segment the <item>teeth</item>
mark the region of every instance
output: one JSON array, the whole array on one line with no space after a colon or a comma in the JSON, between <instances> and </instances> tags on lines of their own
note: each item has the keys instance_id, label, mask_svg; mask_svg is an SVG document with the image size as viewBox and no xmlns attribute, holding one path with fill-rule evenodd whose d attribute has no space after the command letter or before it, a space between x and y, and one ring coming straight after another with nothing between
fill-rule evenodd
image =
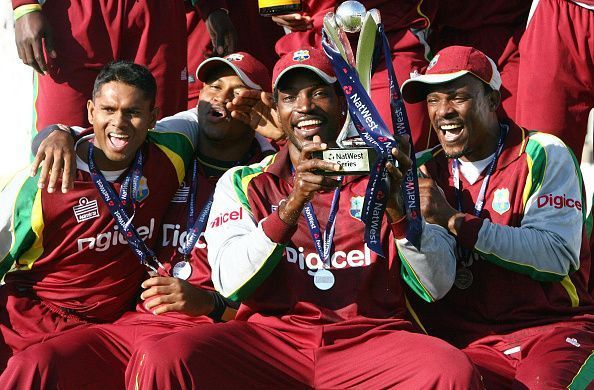
<instances>
[{"instance_id":1,"label":"teeth","mask_svg":"<svg viewBox=\"0 0 594 390\"><path fill-rule=\"evenodd\" d=\"M128 135L112 133L111 132L110 137L112 137L122 139L128 139L129 137Z\"/></svg>"},{"instance_id":2,"label":"teeth","mask_svg":"<svg viewBox=\"0 0 594 390\"><path fill-rule=\"evenodd\" d=\"M298 128L309 126L318 125L322 123L322 121L317 119L310 119L312 120L308 120L300 121L297 125Z\"/></svg>"},{"instance_id":3,"label":"teeth","mask_svg":"<svg viewBox=\"0 0 594 390\"><path fill-rule=\"evenodd\" d=\"M443 130L450 130L455 129L461 127L460 125L452 124L448 125L443 125L439 127Z\"/></svg>"}]
</instances>

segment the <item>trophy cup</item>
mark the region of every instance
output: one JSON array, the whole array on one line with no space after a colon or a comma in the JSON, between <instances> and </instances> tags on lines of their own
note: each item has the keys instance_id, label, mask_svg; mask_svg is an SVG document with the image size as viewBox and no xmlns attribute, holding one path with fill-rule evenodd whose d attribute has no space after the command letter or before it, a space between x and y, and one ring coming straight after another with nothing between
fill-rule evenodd
<instances>
[{"instance_id":1,"label":"trophy cup","mask_svg":"<svg viewBox=\"0 0 594 390\"><path fill-rule=\"evenodd\" d=\"M325 15L323 23L323 30L326 37L338 50L347 63L356 69L361 83L369 95L370 89L371 71L377 31L380 20L380 13L375 9L368 11L359 1L345 1L339 5L335 12L329 12ZM376 149L365 145L356 128L348 112L345 122L336 140L338 147L315 153L314 157L340 164L342 170L341 175L356 175L369 174L373 164L377 157ZM359 32L357 51L355 56L346 33L356 33ZM323 172L319 174L335 174L335 172Z\"/></svg>"}]
</instances>

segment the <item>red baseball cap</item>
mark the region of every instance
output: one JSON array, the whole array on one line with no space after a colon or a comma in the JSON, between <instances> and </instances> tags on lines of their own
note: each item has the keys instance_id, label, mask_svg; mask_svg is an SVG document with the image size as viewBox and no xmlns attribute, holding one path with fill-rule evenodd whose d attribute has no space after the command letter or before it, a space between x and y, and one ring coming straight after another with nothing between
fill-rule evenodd
<instances>
[{"instance_id":1,"label":"red baseball cap","mask_svg":"<svg viewBox=\"0 0 594 390\"><path fill-rule=\"evenodd\" d=\"M401 87L403 98L410 103L416 103L425 99L427 94L427 85L432 85L445 83L454 80L467 74L471 74L478 78L495 90L499 90L501 86L501 77L495 63L481 51L472 47L462 46L449 46L439 51L429 64L425 74L406 80Z\"/></svg>"},{"instance_id":2,"label":"red baseball cap","mask_svg":"<svg viewBox=\"0 0 594 390\"><path fill-rule=\"evenodd\" d=\"M273 79L272 89L275 90L281 78L289 71L293 69L302 68L310 70L320 77L323 81L329 84L335 83L337 79L329 59L323 51L312 47L289 52L279 59L275 65L273 71Z\"/></svg>"},{"instance_id":3,"label":"red baseball cap","mask_svg":"<svg viewBox=\"0 0 594 390\"><path fill-rule=\"evenodd\" d=\"M249 88L260 90L266 90L270 84L270 75L268 69L263 64L250 54L245 52L236 52L223 57L212 57L202 62L197 69L196 76L201 82L206 82L206 78L209 72L223 64L231 68Z\"/></svg>"}]
</instances>

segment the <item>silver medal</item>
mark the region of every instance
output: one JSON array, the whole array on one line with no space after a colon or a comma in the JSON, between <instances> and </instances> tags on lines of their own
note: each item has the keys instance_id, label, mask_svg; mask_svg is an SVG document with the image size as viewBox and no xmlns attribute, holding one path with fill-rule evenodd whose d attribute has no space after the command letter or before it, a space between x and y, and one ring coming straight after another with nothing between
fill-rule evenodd
<instances>
[{"instance_id":1,"label":"silver medal","mask_svg":"<svg viewBox=\"0 0 594 390\"><path fill-rule=\"evenodd\" d=\"M469 268L464 267L460 267L456 272L456 274L454 284L458 289L464 290L468 288L472 285L473 281L473 275Z\"/></svg>"},{"instance_id":2,"label":"silver medal","mask_svg":"<svg viewBox=\"0 0 594 390\"><path fill-rule=\"evenodd\" d=\"M174 265L172 272L172 276L183 280L187 280L191 274L192 270L192 268L189 262L185 261L180 261Z\"/></svg>"},{"instance_id":3,"label":"silver medal","mask_svg":"<svg viewBox=\"0 0 594 390\"><path fill-rule=\"evenodd\" d=\"M335 280L334 276L329 270L325 269L320 269L313 274L314 284L318 289L323 290L327 290L333 287Z\"/></svg>"}]
</instances>

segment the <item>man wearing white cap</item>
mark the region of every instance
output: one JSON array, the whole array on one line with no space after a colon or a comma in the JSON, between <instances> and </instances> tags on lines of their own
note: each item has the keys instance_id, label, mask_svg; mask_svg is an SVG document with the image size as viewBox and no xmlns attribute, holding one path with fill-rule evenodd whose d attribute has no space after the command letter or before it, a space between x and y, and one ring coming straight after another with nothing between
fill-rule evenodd
<instances>
[{"instance_id":1,"label":"man wearing white cap","mask_svg":"<svg viewBox=\"0 0 594 390\"><path fill-rule=\"evenodd\" d=\"M206 235L209 246L209 263L213 270L213 284L222 295L242 302L235 320L220 325L196 327L168 337L134 353L128 371L129 385L136 384L141 388L382 388L436 388L469 389L479 388L480 380L474 368L462 353L441 340L415 332L402 290L403 277L432 301L449 289L453 281L454 261L426 264L423 260L399 261L395 241L406 227L406 218L395 200L402 176L396 168L389 166L393 184L387 207L388 219L380 226L384 259L371 251L362 240L365 226L359 217L368 180L366 176L349 176L341 179L316 173L317 169L337 171L336 164L315 158L311 154L334 144L344 118L345 102L328 58L320 50L308 48L288 53L277 62L273 74L273 86L280 123L289 141L277 154L259 164L230 170L218 182ZM406 151L392 150L401 167L411 166ZM442 251L424 239L421 244L428 250ZM324 229L324 238L316 237L316 228ZM325 249L321 252L313 240L318 240Z\"/></svg>"},{"instance_id":2,"label":"man wearing white cap","mask_svg":"<svg viewBox=\"0 0 594 390\"><path fill-rule=\"evenodd\" d=\"M500 77L493 61L481 52L470 47L450 46L437 54L424 75L406 81L402 87L403 97L410 102L426 101L431 122L440 142L437 147L418 154L417 161L427 178L420 180L422 216L427 222L442 226L450 235L435 237L451 249L450 256L458 262L454 287L441 301L429 306L412 296L413 305L427 331L450 342L464 351L478 367L488 388L586 388L594 376L591 354L594 347L594 302L588 291L591 262L584 229L586 203L583 196L580 169L568 148L555 136L526 130L509 121L498 121L496 113L499 102Z\"/></svg>"},{"instance_id":3,"label":"man wearing white cap","mask_svg":"<svg viewBox=\"0 0 594 390\"><path fill-rule=\"evenodd\" d=\"M123 388L125 370L132 351L138 346L182 329L232 318L235 312L212 286L207 258L207 245L201 235L204 225L198 221L203 214L207 219L210 208L209 199L220 176L233 166L258 162L265 156L274 152L270 144L242 122L233 118L227 104L246 89L263 90L269 89L270 75L265 66L249 54L240 52L223 57L214 57L204 61L198 69L197 76L204 84L197 109L187 111L159 121L157 131L184 129L184 134L193 134L199 128L195 160L169 204L162 222L156 249L157 256L164 265L166 273L143 281L142 302L137 305L136 310L127 312L113 323L91 326L83 331L69 332L66 343L62 338L35 346L14 357L0 380L1 388L56 388L64 386L75 388ZM157 184L150 191L160 191ZM58 137L68 132L57 132Z\"/></svg>"}]
</instances>

